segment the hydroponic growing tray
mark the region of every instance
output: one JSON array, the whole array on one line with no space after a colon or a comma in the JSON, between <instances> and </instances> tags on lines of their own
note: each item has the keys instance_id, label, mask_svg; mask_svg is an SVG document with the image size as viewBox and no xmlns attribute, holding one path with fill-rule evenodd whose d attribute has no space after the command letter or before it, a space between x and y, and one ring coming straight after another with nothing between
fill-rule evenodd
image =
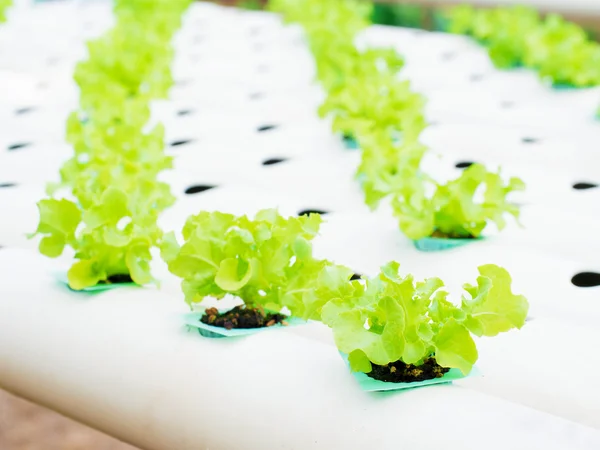
<instances>
[{"instance_id":1,"label":"hydroponic growing tray","mask_svg":"<svg viewBox=\"0 0 600 450\"><path fill-rule=\"evenodd\" d=\"M396 48L408 61L403 73L428 100L426 113L431 125L424 133L424 142L434 150L426 158L427 170L441 180L456 176L466 162L483 162L490 168L501 166L505 175L522 177L528 189L517 197L522 206L522 227L512 224L502 232L445 252L421 253L399 231L388 207L369 212L354 176L360 150L349 149L315 113L323 94L313 79L313 61L298 27L282 25L279 16L196 3L189 9L176 40L175 84L169 100L154 103L155 118L165 123L170 154L175 155L175 169L165 174L178 201L160 219L162 229L179 231L187 216L206 209L242 214L276 206L286 216L308 211L322 211L326 223L314 245L317 255L347 265L360 274L375 275L382 264L394 259L416 277L439 276L456 292L465 279L475 278L479 264L494 263L506 267L513 276L515 291L526 295L531 305L527 326L494 339L478 341L480 376L398 393L367 393L360 389L336 350L329 330L319 323L280 328L238 339L206 339L184 325L180 317L187 312L178 281L156 257L154 272L162 288L130 287L91 294L71 292L52 275L68 267L71 255L53 261L40 255L25 234L36 230L36 202L44 196L45 183L56 179L60 165L72 153L64 138L65 119L77 105L77 90L72 78L75 63L86 55L84 42L111 26L110 5L100 2L59 2L34 6L18 4L0 31L0 386L147 450L243 449L414 449L563 450L600 449L600 388L598 383L600 328L600 288L575 285L600 285L600 188L600 125L594 119L599 89L553 91L527 70L504 72L494 69L484 50L468 38L399 28L371 27L360 37L365 43Z\"/></svg>"}]
</instances>

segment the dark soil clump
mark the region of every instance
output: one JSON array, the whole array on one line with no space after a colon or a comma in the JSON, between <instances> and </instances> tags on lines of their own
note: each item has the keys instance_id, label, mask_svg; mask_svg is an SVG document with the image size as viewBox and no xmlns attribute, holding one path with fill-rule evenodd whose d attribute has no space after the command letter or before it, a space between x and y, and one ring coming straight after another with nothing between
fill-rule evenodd
<instances>
[{"instance_id":1,"label":"dark soil clump","mask_svg":"<svg viewBox=\"0 0 600 450\"><path fill-rule=\"evenodd\" d=\"M248 308L245 306L236 306L231 310L221 314L216 308L210 308L206 309L205 313L200 320L206 324L223 328L228 330L236 328L241 329L260 328L269 327L278 324L287 325L287 316L277 313L265 313L265 311L259 308Z\"/></svg>"},{"instance_id":2,"label":"dark soil clump","mask_svg":"<svg viewBox=\"0 0 600 450\"><path fill-rule=\"evenodd\" d=\"M436 238L457 239L475 239L475 236L471 235L466 236L452 233L447 234L442 232L438 230L436 230L432 233L431 237Z\"/></svg>"},{"instance_id":3,"label":"dark soil clump","mask_svg":"<svg viewBox=\"0 0 600 450\"><path fill-rule=\"evenodd\" d=\"M116 284L129 283L133 283L133 281L130 275L128 274L116 274L118 275L113 275L107 278L107 280L100 281L99 284Z\"/></svg>"},{"instance_id":4,"label":"dark soil clump","mask_svg":"<svg viewBox=\"0 0 600 450\"><path fill-rule=\"evenodd\" d=\"M381 381L388 382L402 383L423 381L442 377L450 370L441 366L436 362L435 358L432 357L425 360L423 364L419 366L405 363L401 361L397 361L383 366L372 364L372 371L366 375L370 377Z\"/></svg>"}]
</instances>

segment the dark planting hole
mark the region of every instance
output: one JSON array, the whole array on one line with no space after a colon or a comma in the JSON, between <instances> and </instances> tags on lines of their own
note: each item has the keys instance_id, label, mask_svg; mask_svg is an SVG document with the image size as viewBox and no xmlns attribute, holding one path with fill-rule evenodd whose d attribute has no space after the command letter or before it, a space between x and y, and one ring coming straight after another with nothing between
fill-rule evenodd
<instances>
[{"instance_id":1,"label":"dark planting hole","mask_svg":"<svg viewBox=\"0 0 600 450\"><path fill-rule=\"evenodd\" d=\"M578 287L593 287L600 286L600 273L590 272L582 272L578 273L572 277L571 282L574 285Z\"/></svg>"},{"instance_id":2,"label":"dark planting hole","mask_svg":"<svg viewBox=\"0 0 600 450\"><path fill-rule=\"evenodd\" d=\"M7 188L14 187L17 185L14 183L0 183L0 188Z\"/></svg>"},{"instance_id":3,"label":"dark planting hole","mask_svg":"<svg viewBox=\"0 0 600 450\"><path fill-rule=\"evenodd\" d=\"M468 161L463 161L455 164L455 167L461 169L467 168L476 163Z\"/></svg>"},{"instance_id":4,"label":"dark planting hole","mask_svg":"<svg viewBox=\"0 0 600 450\"><path fill-rule=\"evenodd\" d=\"M193 112L193 110L189 109L182 109L184 110L179 110L177 113L178 116L184 116L191 115Z\"/></svg>"},{"instance_id":5,"label":"dark planting hole","mask_svg":"<svg viewBox=\"0 0 600 450\"><path fill-rule=\"evenodd\" d=\"M482 80L483 80L484 76L483 74L474 74L470 76L470 80L473 82L478 82Z\"/></svg>"},{"instance_id":6,"label":"dark planting hole","mask_svg":"<svg viewBox=\"0 0 600 450\"><path fill-rule=\"evenodd\" d=\"M264 125L257 128L257 131L260 132L270 131L278 127L275 125Z\"/></svg>"},{"instance_id":7,"label":"dark planting hole","mask_svg":"<svg viewBox=\"0 0 600 450\"><path fill-rule=\"evenodd\" d=\"M590 189L598 187L598 185L596 184L584 182L581 182L573 184L573 188L577 190L583 190Z\"/></svg>"},{"instance_id":8,"label":"dark planting hole","mask_svg":"<svg viewBox=\"0 0 600 450\"><path fill-rule=\"evenodd\" d=\"M262 163L262 165L266 166L278 164L287 160L283 158L269 158L271 159L264 160Z\"/></svg>"},{"instance_id":9,"label":"dark planting hole","mask_svg":"<svg viewBox=\"0 0 600 450\"><path fill-rule=\"evenodd\" d=\"M524 137L523 139L522 137L522 142L526 144L533 144L538 142L538 139L529 137Z\"/></svg>"},{"instance_id":10,"label":"dark planting hole","mask_svg":"<svg viewBox=\"0 0 600 450\"><path fill-rule=\"evenodd\" d=\"M173 147L185 145L190 143L194 141L190 139L185 139L181 140L172 141L169 146Z\"/></svg>"},{"instance_id":11,"label":"dark planting hole","mask_svg":"<svg viewBox=\"0 0 600 450\"><path fill-rule=\"evenodd\" d=\"M16 116L17 115L21 115L34 111L35 108L33 107L25 107L17 109L15 111Z\"/></svg>"},{"instance_id":12,"label":"dark planting hole","mask_svg":"<svg viewBox=\"0 0 600 450\"><path fill-rule=\"evenodd\" d=\"M354 273L350 279L352 281L356 280L360 280L362 277L362 275L357 273Z\"/></svg>"},{"instance_id":13,"label":"dark planting hole","mask_svg":"<svg viewBox=\"0 0 600 450\"><path fill-rule=\"evenodd\" d=\"M298 213L299 216L306 216L311 214L315 214L324 215L329 213L326 211L315 209L306 209L299 212Z\"/></svg>"},{"instance_id":14,"label":"dark planting hole","mask_svg":"<svg viewBox=\"0 0 600 450\"><path fill-rule=\"evenodd\" d=\"M211 189L215 188L217 186L207 185L196 185L188 187L185 191L185 194L190 194L188 195L204 192Z\"/></svg>"},{"instance_id":15,"label":"dark planting hole","mask_svg":"<svg viewBox=\"0 0 600 450\"><path fill-rule=\"evenodd\" d=\"M264 97L264 94L259 92L255 93L250 94L250 99L255 100L260 99Z\"/></svg>"},{"instance_id":16,"label":"dark planting hole","mask_svg":"<svg viewBox=\"0 0 600 450\"><path fill-rule=\"evenodd\" d=\"M24 148L30 146L30 143L17 143L7 146L8 150L16 150Z\"/></svg>"},{"instance_id":17,"label":"dark planting hole","mask_svg":"<svg viewBox=\"0 0 600 450\"><path fill-rule=\"evenodd\" d=\"M105 281L102 281L98 284L113 284L128 283L132 283L133 281L130 275L128 274L116 274L108 277Z\"/></svg>"}]
</instances>

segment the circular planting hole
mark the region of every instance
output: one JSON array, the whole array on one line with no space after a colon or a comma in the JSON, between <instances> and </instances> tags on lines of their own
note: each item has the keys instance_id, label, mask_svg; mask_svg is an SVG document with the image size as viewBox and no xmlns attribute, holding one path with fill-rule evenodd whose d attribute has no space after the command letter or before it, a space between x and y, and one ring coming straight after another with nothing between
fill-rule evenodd
<instances>
[{"instance_id":1,"label":"circular planting hole","mask_svg":"<svg viewBox=\"0 0 600 450\"><path fill-rule=\"evenodd\" d=\"M284 158L269 158L271 159L264 160L262 163L262 165L267 166L278 164L284 162L288 160Z\"/></svg>"},{"instance_id":2,"label":"circular planting hole","mask_svg":"<svg viewBox=\"0 0 600 450\"><path fill-rule=\"evenodd\" d=\"M600 286L600 273L590 272L582 272L578 273L572 277L571 282L575 286L584 288Z\"/></svg>"},{"instance_id":3,"label":"circular planting hole","mask_svg":"<svg viewBox=\"0 0 600 450\"><path fill-rule=\"evenodd\" d=\"M35 108L33 107L22 107L24 108L19 108L15 110L15 114L17 115L21 115L26 114L35 110Z\"/></svg>"},{"instance_id":4,"label":"circular planting hole","mask_svg":"<svg viewBox=\"0 0 600 450\"><path fill-rule=\"evenodd\" d=\"M15 185L17 184L13 183L7 182L9 183L0 183L0 188L9 188L17 186Z\"/></svg>"},{"instance_id":5,"label":"circular planting hole","mask_svg":"<svg viewBox=\"0 0 600 450\"><path fill-rule=\"evenodd\" d=\"M178 116L187 116L193 114L194 111L191 109L181 109L183 110L179 110L177 113Z\"/></svg>"},{"instance_id":6,"label":"circular planting hole","mask_svg":"<svg viewBox=\"0 0 600 450\"><path fill-rule=\"evenodd\" d=\"M299 217L300 216L306 216L312 214L316 214L323 215L328 214L328 211L321 210L315 209L305 209L298 212Z\"/></svg>"},{"instance_id":7,"label":"circular planting hole","mask_svg":"<svg viewBox=\"0 0 600 450\"><path fill-rule=\"evenodd\" d=\"M536 138L529 137L525 137L523 138L522 139L522 143L527 144L534 144L539 142L540 141Z\"/></svg>"},{"instance_id":8,"label":"circular planting hole","mask_svg":"<svg viewBox=\"0 0 600 450\"><path fill-rule=\"evenodd\" d=\"M171 147L176 147L186 145L194 141L191 139L183 139L181 140L172 141L170 144Z\"/></svg>"},{"instance_id":9,"label":"circular planting hole","mask_svg":"<svg viewBox=\"0 0 600 450\"><path fill-rule=\"evenodd\" d=\"M20 149L25 148L31 145L30 143L16 143L8 146L7 149L13 151L11 150L16 150Z\"/></svg>"},{"instance_id":10,"label":"circular planting hole","mask_svg":"<svg viewBox=\"0 0 600 450\"><path fill-rule=\"evenodd\" d=\"M354 273L350 279L351 281L358 280L362 279L362 275L358 273Z\"/></svg>"},{"instance_id":11,"label":"circular planting hole","mask_svg":"<svg viewBox=\"0 0 600 450\"><path fill-rule=\"evenodd\" d=\"M467 168L471 166L476 163L469 161L462 161L455 164L455 166L456 168L463 169Z\"/></svg>"},{"instance_id":12,"label":"circular planting hole","mask_svg":"<svg viewBox=\"0 0 600 450\"><path fill-rule=\"evenodd\" d=\"M209 185L195 185L188 187L184 192L189 195L200 193L214 188L217 186Z\"/></svg>"},{"instance_id":13,"label":"circular planting hole","mask_svg":"<svg viewBox=\"0 0 600 450\"><path fill-rule=\"evenodd\" d=\"M258 132L262 132L269 131L273 130L277 128L277 125L262 125L264 126L259 126L257 129Z\"/></svg>"},{"instance_id":14,"label":"circular planting hole","mask_svg":"<svg viewBox=\"0 0 600 450\"><path fill-rule=\"evenodd\" d=\"M580 182L573 184L573 186L572 187L577 190L585 190L594 188L598 187L598 185L593 183L581 182Z\"/></svg>"}]
</instances>

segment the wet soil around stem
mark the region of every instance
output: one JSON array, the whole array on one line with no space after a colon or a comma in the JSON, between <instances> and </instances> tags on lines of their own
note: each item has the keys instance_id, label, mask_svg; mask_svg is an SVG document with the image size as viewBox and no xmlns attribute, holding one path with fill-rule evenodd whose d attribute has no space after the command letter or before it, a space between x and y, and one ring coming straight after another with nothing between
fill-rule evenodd
<instances>
[{"instance_id":1,"label":"wet soil around stem","mask_svg":"<svg viewBox=\"0 0 600 450\"><path fill-rule=\"evenodd\" d=\"M475 236L471 235L466 236L452 233L444 233L438 230L436 230L432 233L431 237L436 238L457 239L475 239Z\"/></svg>"},{"instance_id":2,"label":"wet soil around stem","mask_svg":"<svg viewBox=\"0 0 600 450\"><path fill-rule=\"evenodd\" d=\"M370 377L382 381L389 382L402 383L423 381L442 377L450 370L441 366L436 362L435 358L432 357L425 360L422 365L417 366L399 361L382 366L374 364L372 364L372 371L366 375Z\"/></svg>"},{"instance_id":3,"label":"wet soil around stem","mask_svg":"<svg viewBox=\"0 0 600 450\"><path fill-rule=\"evenodd\" d=\"M221 314L216 308L210 308L206 309L205 313L200 320L202 323L227 329L244 329L269 327L278 324L287 325L287 316L277 313L269 313L259 308L249 308L245 306L236 306L231 310Z\"/></svg>"},{"instance_id":4,"label":"wet soil around stem","mask_svg":"<svg viewBox=\"0 0 600 450\"><path fill-rule=\"evenodd\" d=\"M100 281L99 284L115 284L128 283L132 283L133 281L130 275L128 274L116 274L118 275L113 275L107 278L107 280Z\"/></svg>"}]
</instances>

